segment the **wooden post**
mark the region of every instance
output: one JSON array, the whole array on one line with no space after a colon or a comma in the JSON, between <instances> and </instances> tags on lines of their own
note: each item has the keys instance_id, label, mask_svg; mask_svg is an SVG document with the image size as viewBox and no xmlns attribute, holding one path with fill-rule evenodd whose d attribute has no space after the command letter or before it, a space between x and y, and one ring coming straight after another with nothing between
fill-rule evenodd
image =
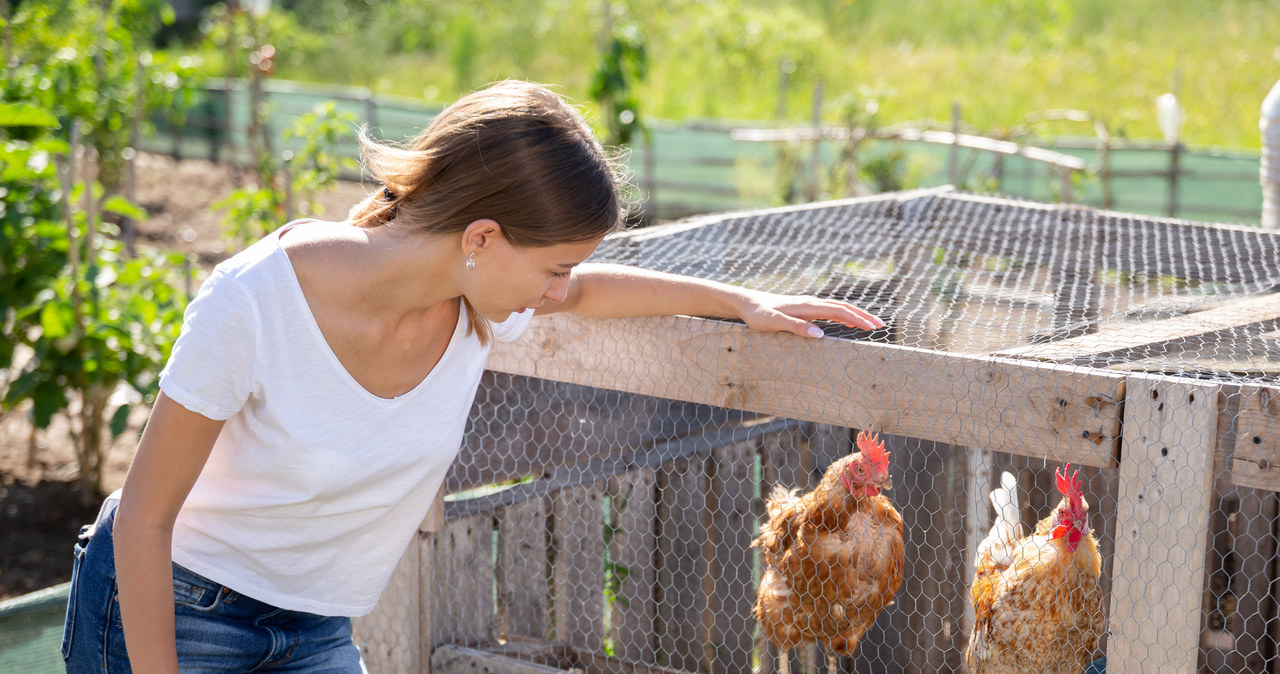
<instances>
[{"instance_id":1,"label":"wooden post","mask_svg":"<svg viewBox=\"0 0 1280 674\"><path fill-rule=\"evenodd\" d=\"M1201 611L1208 532L1208 512L1213 483L1218 398L1215 385L1134 374L1128 378L1117 511L1117 525L1112 598L1108 668L1112 672L1193 673L1199 653Z\"/></svg>"},{"instance_id":2,"label":"wooden post","mask_svg":"<svg viewBox=\"0 0 1280 674\"><path fill-rule=\"evenodd\" d=\"M490 641L493 627L493 523L491 513L445 520L440 532L422 536L420 553L421 615L422 652L424 662L436 646L443 644L470 645Z\"/></svg>"},{"instance_id":3,"label":"wooden post","mask_svg":"<svg viewBox=\"0 0 1280 674\"><path fill-rule=\"evenodd\" d=\"M953 186L959 188L958 181L958 159L960 128L960 107L958 103L953 102L951 110L952 122L952 130L953 142L950 148L948 158L948 182Z\"/></svg>"},{"instance_id":4,"label":"wooden post","mask_svg":"<svg viewBox=\"0 0 1280 674\"><path fill-rule=\"evenodd\" d=\"M623 574L616 587L616 600L609 607L614 650L618 656L634 662L655 663L653 632L656 610L653 592L656 575L653 559L656 552L656 538L653 531L656 508L655 471L650 467L611 477L611 494L610 523L613 528L609 552L615 573Z\"/></svg>"},{"instance_id":5,"label":"wooden post","mask_svg":"<svg viewBox=\"0 0 1280 674\"><path fill-rule=\"evenodd\" d=\"M708 577L708 562L705 549L709 527L706 510L706 501L709 487L707 460L703 455L678 459L661 467L658 476L658 521L660 528L658 583L659 588L657 629L661 664L688 671L706 671L709 667L703 650L708 641L707 627L704 622L707 606L707 599L703 579Z\"/></svg>"},{"instance_id":6,"label":"wooden post","mask_svg":"<svg viewBox=\"0 0 1280 674\"><path fill-rule=\"evenodd\" d=\"M554 527L552 538L554 560L553 577L555 640L588 651L601 651L603 619L602 591L604 586L603 563L604 539L602 497L605 485L588 485L561 490L552 496Z\"/></svg>"},{"instance_id":7,"label":"wooden post","mask_svg":"<svg viewBox=\"0 0 1280 674\"><path fill-rule=\"evenodd\" d=\"M756 625L752 612L755 597L747 589L753 587L754 564L751 545L755 516L753 511L754 483L754 464L758 449L758 440L743 442L713 449L713 472L710 483L710 515L713 525L712 582L710 609L713 620L711 642L714 646L712 671L722 674L750 671L752 655L752 632Z\"/></svg>"},{"instance_id":8,"label":"wooden post","mask_svg":"<svg viewBox=\"0 0 1280 674\"><path fill-rule=\"evenodd\" d=\"M499 636L509 639L513 637L524 637L544 640L548 638L548 560L546 554L548 547L548 507L546 498L533 498L500 509L498 526L499 534L499 555L496 576L498 592Z\"/></svg>"},{"instance_id":9,"label":"wooden post","mask_svg":"<svg viewBox=\"0 0 1280 674\"><path fill-rule=\"evenodd\" d=\"M1183 149L1181 142L1179 141L1173 143L1170 149L1169 190L1168 216L1172 217L1176 217L1178 212L1178 188L1180 169L1180 155Z\"/></svg>"}]
</instances>

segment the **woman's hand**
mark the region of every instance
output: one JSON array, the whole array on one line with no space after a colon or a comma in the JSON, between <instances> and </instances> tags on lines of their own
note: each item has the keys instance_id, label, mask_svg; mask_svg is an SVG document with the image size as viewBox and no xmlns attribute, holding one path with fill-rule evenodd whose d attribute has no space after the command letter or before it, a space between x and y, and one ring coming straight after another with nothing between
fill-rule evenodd
<instances>
[{"instance_id":1,"label":"woman's hand","mask_svg":"<svg viewBox=\"0 0 1280 674\"><path fill-rule=\"evenodd\" d=\"M823 331L811 322L815 320L828 320L858 329L871 330L885 327L885 323L874 315L852 304L842 301L806 296L781 295L758 291L748 291L742 295L739 308L739 318L753 329L771 332L787 332L801 336L817 338L823 336Z\"/></svg>"}]
</instances>

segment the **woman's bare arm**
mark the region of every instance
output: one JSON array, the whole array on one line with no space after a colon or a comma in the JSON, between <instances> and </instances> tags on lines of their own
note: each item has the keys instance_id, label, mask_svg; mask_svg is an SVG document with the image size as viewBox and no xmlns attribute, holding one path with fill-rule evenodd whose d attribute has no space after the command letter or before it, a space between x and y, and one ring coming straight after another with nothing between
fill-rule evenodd
<instances>
[{"instance_id":1,"label":"woman's bare arm","mask_svg":"<svg viewBox=\"0 0 1280 674\"><path fill-rule=\"evenodd\" d=\"M126 479L114 526L117 579L127 648L134 672L177 672L172 576L172 531L177 514L203 468L224 422L213 420L188 410L160 392L157 397Z\"/></svg>"}]
</instances>

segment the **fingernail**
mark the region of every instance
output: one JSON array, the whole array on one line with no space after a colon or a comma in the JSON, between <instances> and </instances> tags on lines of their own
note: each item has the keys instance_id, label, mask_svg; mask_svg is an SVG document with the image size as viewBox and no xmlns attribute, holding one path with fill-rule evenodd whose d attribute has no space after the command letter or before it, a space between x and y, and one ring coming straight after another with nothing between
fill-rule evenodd
<instances>
[{"instance_id":1,"label":"fingernail","mask_svg":"<svg viewBox=\"0 0 1280 674\"><path fill-rule=\"evenodd\" d=\"M816 338L820 338L825 335L824 331L819 328L815 326L809 327L807 332L810 337Z\"/></svg>"}]
</instances>

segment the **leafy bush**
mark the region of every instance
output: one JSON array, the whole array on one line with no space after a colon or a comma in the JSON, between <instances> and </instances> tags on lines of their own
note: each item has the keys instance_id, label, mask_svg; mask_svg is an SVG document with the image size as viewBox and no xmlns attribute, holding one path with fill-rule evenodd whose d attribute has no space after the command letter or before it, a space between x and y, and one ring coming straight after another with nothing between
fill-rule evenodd
<instances>
[{"instance_id":1,"label":"leafy bush","mask_svg":"<svg viewBox=\"0 0 1280 674\"><path fill-rule=\"evenodd\" d=\"M147 214L119 194L133 150L128 145L152 105L175 111L179 118L200 84L184 76L192 64L154 55L147 49L151 33L170 12L164 0L113 0L103 3L52 1L22 3L11 18L14 54L0 86L0 267L0 354L7 366L0 387L0 406L7 411L29 401L34 426L46 429L56 414L66 414L79 460L81 497L88 504L100 496L105 437L123 433L133 400L152 398L157 390L157 376L180 329L186 298L179 274L184 265L183 256L128 252L117 228L104 217L142 219Z\"/></svg>"}]
</instances>

